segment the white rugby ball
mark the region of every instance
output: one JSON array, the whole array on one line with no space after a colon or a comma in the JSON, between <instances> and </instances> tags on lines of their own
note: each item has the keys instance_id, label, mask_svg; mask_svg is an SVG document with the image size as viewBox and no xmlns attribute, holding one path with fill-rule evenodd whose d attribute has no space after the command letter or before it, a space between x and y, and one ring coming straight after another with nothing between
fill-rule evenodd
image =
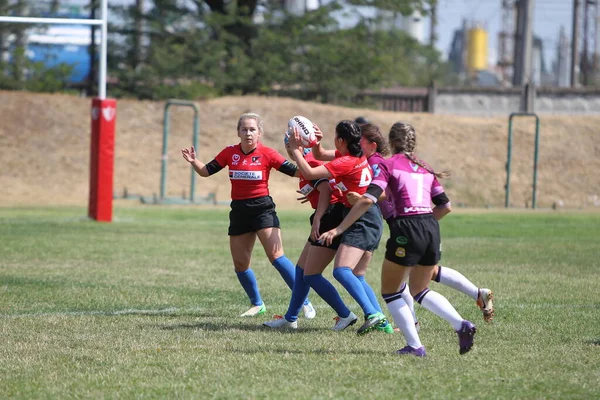
<instances>
[{"instance_id":1,"label":"white rugby ball","mask_svg":"<svg viewBox=\"0 0 600 400\"><path fill-rule=\"evenodd\" d=\"M307 118L302 116L293 116L288 122L288 130L289 134L293 134L293 127L297 127L298 133L299 131L301 145L306 148L311 148L317 144L317 139L315 135L315 131L313 123Z\"/></svg>"}]
</instances>

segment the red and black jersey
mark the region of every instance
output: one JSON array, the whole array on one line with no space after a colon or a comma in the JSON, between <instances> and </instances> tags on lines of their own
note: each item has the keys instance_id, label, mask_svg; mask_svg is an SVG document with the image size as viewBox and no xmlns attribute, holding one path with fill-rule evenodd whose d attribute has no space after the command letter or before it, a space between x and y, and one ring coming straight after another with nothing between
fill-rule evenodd
<instances>
[{"instance_id":1,"label":"red and black jersey","mask_svg":"<svg viewBox=\"0 0 600 400\"><path fill-rule=\"evenodd\" d=\"M352 207L348 201L346 196L348 192L353 191L361 195L365 193L372 179L372 171L365 156L357 157L350 155L343 155L336 149L335 159L325 165L334 180L331 183L333 191L340 194L340 201L347 207Z\"/></svg>"},{"instance_id":2,"label":"red and black jersey","mask_svg":"<svg viewBox=\"0 0 600 400\"><path fill-rule=\"evenodd\" d=\"M232 188L231 193L232 200L241 200L255 198L269 195L268 182L270 170L274 168L291 176L295 175L297 167L286 159L275 150L265 146L259 143L256 148L247 154L242 151L241 144L233 145L226 147L210 162L206 166L210 176L227 166L229 167L229 176Z\"/></svg>"},{"instance_id":3,"label":"red and black jersey","mask_svg":"<svg viewBox=\"0 0 600 400\"><path fill-rule=\"evenodd\" d=\"M328 179L324 178L319 179L310 181L305 179L302 175L300 175L299 186L299 190L303 195L307 197L313 209L317 208L320 193L316 187L323 182L326 182L328 185ZM315 159L311 151L305 155L305 159L311 167L315 167L325 164L320 161ZM330 204L333 204L339 201L339 197L332 194L330 201Z\"/></svg>"}]
</instances>

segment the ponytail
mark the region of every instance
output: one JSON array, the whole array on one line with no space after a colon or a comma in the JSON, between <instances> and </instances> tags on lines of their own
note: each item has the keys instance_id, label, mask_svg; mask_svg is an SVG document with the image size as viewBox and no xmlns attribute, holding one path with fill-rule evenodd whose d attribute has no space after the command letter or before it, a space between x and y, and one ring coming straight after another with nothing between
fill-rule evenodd
<instances>
[{"instance_id":1,"label":"ponytail","mask_svg":"<svg viewBox=\"0 0 600 400\"><path fill-rule=\"evenodd\" d=\"M349 152L352 156L361 157L363 154L362 148L360 146L361 132L361 128L356 122L348 120L343 120L336 125L336 131L337 137L345 141Z\"/></svg>"},{"instance_id":2,"label":"ponytail","mask_svg":"<svg viewBox=\"0 0 600 400\"><path fill-rule=\"evenodd\" d=\"M397 122L391 127L389 135L389 141L394 154L402 153L413 163L423 168L430 173L440 179L450 176L450 171L445 170L439 173L434 171L427 163L415 157L414 153L416 146L416 132L413 126L407 123Z\"/></svg>"}]
</instances>

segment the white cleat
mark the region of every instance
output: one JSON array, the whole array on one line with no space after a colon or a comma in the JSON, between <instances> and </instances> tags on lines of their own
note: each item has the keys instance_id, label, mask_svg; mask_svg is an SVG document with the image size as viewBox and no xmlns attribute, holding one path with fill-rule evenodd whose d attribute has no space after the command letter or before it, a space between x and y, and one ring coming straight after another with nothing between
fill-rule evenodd
<instances>
[{"instance_id":1,"label":"white cleat","mask_svg":"<svg viewBox=\"0 0 600 400\"><path fill-rule=\"evenodd\" d=\"M273 329L297 329L298 327L297 321L291 322L287 321L283 316L275 315L273 320L263 323L264 326L269 327Z\"/></svg>"},{"instance_id":2,"label":"white cleat","mask_svg":"<svg viewBox=\"0 0 600 400\"><path fill-rule=\"evenodd\" d=\"M307 302L307 304L304 304L302 307L304 318L309 319L314 319L316 316L316 311L311 302Z\"/></svg>"},{"instance_id":3,"label":"white cleat","mask_svg":"<svg viewBox=\"0 0 600 400\"><path fill-rule=\"evenodd\" d=\"M263 304L262 305L256 306L251 307L251 308L239 316L244 317L252 317L264 314L266 311L266 307L263 302Z\"/></svg>"},{"instance_id":4,"label":"white cleat","mask_svg":"<svg viewBox=\"0 0 600 400\"><path fill-rule=\"evenodd\" d=\"M483 318L485 322L491 322L494 316L493 297L493 292L489 289L485 288L481 288L478 295L477 304L481 310L483 314Z\"/></svg>"},{"instance_id":5,"label":"white cleat","mask_svg":"<svg viewBox=\"0 0 600 400\"><path fill-rule=\"evenodd\" d=\"M345 318L343 318L338 316L334 318L336 322L332 330L337 331L341 331L350 326L356 323L358 318L357 317L353 312L350 312L349 316Z\"/></svg>"}]
</instances>

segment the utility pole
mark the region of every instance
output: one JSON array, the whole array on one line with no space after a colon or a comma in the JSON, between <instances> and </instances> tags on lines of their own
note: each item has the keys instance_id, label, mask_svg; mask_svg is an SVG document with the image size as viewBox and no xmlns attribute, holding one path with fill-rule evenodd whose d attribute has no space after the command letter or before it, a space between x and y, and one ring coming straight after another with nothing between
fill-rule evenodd
<instances>
[{"instance_id":1,"label":"utility pole","mask_svg":"<svg viewBox=\"0 0 600 400\"><path fill-rule=\"evenodd\" d=\"M515 36L514 59L514 63L513 86L521 86L529 82L531 78L532 46L532 29L533 5L533 0L517 0L517 28Z\"/></svg>"},{"instance_id":2,"label":"utility pole","mask_svg":"<svg viewBox=\"0 0 600 400\"><path fill-rule=\"evenodd\" d=\"M498 35L499 50L498 61L498 65L503 82L507 83L511 81L513 68L514 38L515 34L514 21L515 17L514 12L514 0L502 0L502 15L501 19L502 23L502 28Z\"/></svg>"},{"instance_id":3,"label":"utility pole","mask_svg":"<svg viewBox=\"0 0 600 400\"><path fill-rule=\"evenodd\" d=\"M557 59L555 67L556 81L556 85L559 87L568 87L570 84L569 80L570 72L568 66L569 43L566 34L564 26L560 26L559 39L557 46Z\"/></svg>"},{"instance_id":4,"label":"utility pole","mask_svg":"<svg viewBox=\"0 0 600 400\"><path fill-rule=\"evenodd\" d=\"M593 62L594 76L594 84L597 85L600 83L600 1L596 0L596 11L594 25L594 29L595 33L594 38L594 58Z\"/></svg>"},{"instance_id":5,"label":"utility pole","mask_svg":"<svg viewBox=\"0 0 600 400\"><path fill-rule=\"evenodd\" d=\"M435 47L435 44L437 40L437 36L436 32L438 20L437 19L437 1L433 2L432 1L430 15L431 21L430 28L429 43L431 47Z\"/></svg>"},{"instance_id":6,"label":"utility pole","mask_svg":"<svg viewBox=\"0 0 600 400\"><path fill-rule=\"evenodd\" d=\"M588 45L589 27L588 18L590 7L590 0L584 0L584 8L583 31L583 47L581 60L581 64L582 80L583 86L587 86L589 83L589 65L590 67L589 58Z\"/></svg>"},{"instance_id":7,"label":"utility pole","mask_svg":"<svg viewBox=\"0 0 600 400\"><path fill-rule=\"evenodd\" d=\"M581 63L582 81L584 86L592 85L595 80L597 53L596 55L597 22L596 15L597 17L598 0L584 0L583 39L583 46ZM589 49L591 45L594 49Z\"/></svg>"},{"instance_id":8,"label":"utility pole","mask_svg":"<svg viewBox=\"0 0 600 400\"><path fill-rule=\"evenodd\" d=\"M144 0L136 0L136 10L134 19L135 31L133 65L134 70L139 67L143 60L143 45L142 41L143 33L143 24L144 6L145 8Z\"/></svg>"},{"instance_id":9,"label":"utility pole","mask_svg":"<svg viewBox=\"0 0 600 400\"><path fill-rule=\"evenodd\" d=\"M573 10L572 27L571 50L571 87L575 87L578 86L578 76L577 72L579 61L579 53L578 45L579 35L579 0L573 0Z\"/></svg>"}]
</instances>

